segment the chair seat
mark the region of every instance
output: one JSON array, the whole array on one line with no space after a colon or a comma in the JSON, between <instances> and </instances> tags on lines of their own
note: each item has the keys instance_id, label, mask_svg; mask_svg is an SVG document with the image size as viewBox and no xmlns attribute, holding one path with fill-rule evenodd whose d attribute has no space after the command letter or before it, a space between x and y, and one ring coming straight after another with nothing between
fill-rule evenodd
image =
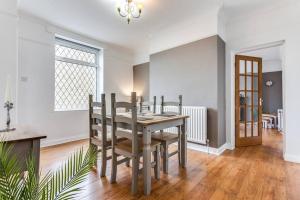
<instances>
[{"instance_id":1,"label":"chair seat","mask_svg":"<svg viewBox=\"0 0 300 200\"><path fill-rule=\"evenodd\" d=\"M91 137L91 143L95 145L100 146L102 145L102 141L101 136L95 136ZM111 132L109 131L107 131L107 146L111 146L112 145L112 141ZM125 138L117 137L118 142L119 141L123 141L127 139Z\"/></svg>"},{"instance_id":2,"label":"chair seat","mask_svg":"<svg viewBox=\"0 0 300 200\"><path fill-rule=\"evenodd\" d=\"M171 143L175 142L179 140L178 134L167 132L156 132L158 133L153 133L152 135L152 139L155 140L163 142L170 142L168 143L172 142Z\"/></svg>"},{"instance_id":3,"label":"chair seat","mask_svg":"<svg viewBox=\"0 0 300 200\"><path fill-rule=\"evenodd\" d=\"M132 141L130 140L127 140L120 142L116 144L115 148L116 150L120 150L125 153L126 151L126 156L129 156L127 155L132 154ZM160 142L158 141L153 140L152 142L151 140L151 151L155 151L157 146L160 146ZM139 138L139 142L138 140L139 146L139 153L142 153L143 151L143 142L142 138Z\"/></svg>"}]
</instances>

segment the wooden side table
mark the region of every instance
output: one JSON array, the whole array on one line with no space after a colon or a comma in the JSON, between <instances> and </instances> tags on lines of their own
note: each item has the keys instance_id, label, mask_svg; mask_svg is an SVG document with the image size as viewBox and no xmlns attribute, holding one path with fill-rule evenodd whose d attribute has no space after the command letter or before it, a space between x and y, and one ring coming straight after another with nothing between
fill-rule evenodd
<instances>
[{"instance_id":1,"label":"wooden side table","mask_svg":"<svg viewBox=\"0 0 300 200\"><path fill-rule=\"evenodd\" d=\"M28 129L22 128L17 128L16 130L7 132L1 132L0 135L0 140L5 142L9 145L13 145L12 149L11 154L16 156L20 164L20 166L23 171L27 171L27 167L26 162L29 158L32 153L35 162L37 173L36 171L37 175L39 171L40 155L40 140L45 138L48 136L38 134Z\"/></svg>"}]
</instances>

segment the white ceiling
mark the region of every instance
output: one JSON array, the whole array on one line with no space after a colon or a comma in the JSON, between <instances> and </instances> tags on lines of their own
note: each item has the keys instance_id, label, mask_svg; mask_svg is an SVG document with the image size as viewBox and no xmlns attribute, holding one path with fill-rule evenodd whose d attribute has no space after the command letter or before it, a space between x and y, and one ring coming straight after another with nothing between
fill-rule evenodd
<instances>
[{"instance_id":1,"label":"white ceiling","mask_svg":"<svg viewBox=\"0 0 300 200\"><path fill-rule=\"evenodd\" d=\"M196 17L209 16L204 14L217 9L224 3L225 12L233 15L242 12L246 9L255 9L260 6L265 6L272 2L285 0L225 0L225 2L222 0L136 0L144 3L144 9L141 18L133 21L128 25L125 19L120 17L116 11L115 7L118 0L19 0L19 9L24 12L28 13L41 18L55 25L83 34L101 41L115 44L138 51L142 48L149 47L149 43L152 35L159 35L160 31L176 24L180 24ZM196 30L202 27L193 27Z\"/></svg>"},{"instance_id":2,"label":"white ceiling","mask_svg":"<svg viewBox=\"0 0 300 200\"><path fill-rule=\"evenodd\" d=\"M227 17L230 19L234 18L236 16L242 15L251 11L259 9L268 7L272 7L275 4L281 3L285 3L290 0L224 0L224 9L225 7Z\"/></svg>"},{"instance_id":3,"label":"white ceiling","mask_svg":"<svg viewBox=\"0 0 300 200\"><path fill-rule=\"evenodd\" d=\"M19 0L19 9L24 12L30 13L54 24L86 35L102 41L112 43L133 49L143 46L152 34L156 34L159 30L175 23L185 20L192 16L206 12L217 7L219 0L191 0L187 1L179 0L138 0L144 4L144 8L141 19L134 20L128 25L125 19L120 17L116 11L117 0Z\"/></svg>"}]
</instances>

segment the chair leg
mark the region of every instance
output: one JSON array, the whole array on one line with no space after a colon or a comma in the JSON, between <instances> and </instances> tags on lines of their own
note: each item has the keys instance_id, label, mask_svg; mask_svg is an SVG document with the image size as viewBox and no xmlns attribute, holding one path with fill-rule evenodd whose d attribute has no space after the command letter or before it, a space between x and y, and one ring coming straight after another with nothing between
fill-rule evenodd
<instances>
[{"instance_id":1,"label":"chair leg","mask_svg":"<svg viewBox=\"0 0 300 200\"><path fill-rule=\"evenodd\" d=\"M180 138L178 141L178 150L177 148L178 152L177 155L178 153L178 163L180 167L181 165L181 158L180 160L181 156L180 154L181 150L181 145L180 147L181 143L180 145Z\"/></svg>"},{"instance_id":2,"label":"chair leg","mask_svg":"<svg viewBox=\"0 0 300 200\"><path fill-rule=\"evenodd\" d=\"M180 141L181 135L181 131L179 126L178 129L178 149L177 147L178 153L177 152L178 156L178 161L180 167L181 165L181 158L180 160L181 154L181 139Z\"/></svg>"},{"instance_id":3,"label":"chair leg","mask_svg":"<svg viewBox=\"0 0 300 200\"><path fill-rule=\"evenodd\" d=\"M126 166L129 167L130 167L130 160L126 161Z\"/></svg>"},{"instance_id":4,"label":"chair leg","mask_svg":"<svg viewBox=\"0 0 300 200\"><path fill-rule=\"evenodd\" d=\"M155 164L154 173L155 171L155 177L158 181L160 178L160 146L157 146L156 149L154 158Z\"/></svg>"},{"instance_id":5,"label":"chair leg","mask_svg":"<svg viewBox=\"0 0 300 200\"><path fill-rule=\"evenodd\" d=\"M132 157L132 183L131 190L132 194L136 194L138 190L138 181L139 165L139 159L138 157L134 157L133 159Z\"/></svg>"},{"instance_id":6,"label":"chair leg","mask_svg":"<svg viewBox=\"0 0 300 200\"><path fill-rule=\"evenodd\" d=\"M163 146L164 150L163 155L163 172L167 174L168 174L168 155L169 155L168 151L168 147L167 143L164 143Z\"/></svg>"},{"instance_id":7,"label":"chair leg","mask_svg":"<svg viewBox=\"0 0 300 200\"><path fill-rule=\"evenodd\" d=\"M101 158L101 171L100 175L101 177L105 177L106 173L107 156L107 151L103 145L102 149Z\"/></svg>"},{"instance_id":8,"label":"chair leg","mask_svg":"<svg viewBox=\"0 0 300 200\"><path fill-rule=\"evenodd\" d=\"M117 168L117 154L114 153L114 151L112 151L111 167L111 183L115 183L116 182Z\"/></svg>"}]
</instances>

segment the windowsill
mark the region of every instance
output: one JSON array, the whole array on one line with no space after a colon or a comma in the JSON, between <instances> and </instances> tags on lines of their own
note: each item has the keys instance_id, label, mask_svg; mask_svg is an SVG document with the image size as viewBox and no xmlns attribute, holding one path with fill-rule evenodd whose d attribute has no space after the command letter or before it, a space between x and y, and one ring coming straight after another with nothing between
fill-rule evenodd
<instances>
[{"instance_id":1,"label":"windowsill","mask_svg":"<svg viewBox=\"0 0 300 200\"><path fill-rule=\"evenodd\" d=\"M55 109L54 112L77 112L84 111L88 111L88 109L77 109L69 110L70 109L66 110L61 109L63 110Z\"/></svg>"}]
</instances>

